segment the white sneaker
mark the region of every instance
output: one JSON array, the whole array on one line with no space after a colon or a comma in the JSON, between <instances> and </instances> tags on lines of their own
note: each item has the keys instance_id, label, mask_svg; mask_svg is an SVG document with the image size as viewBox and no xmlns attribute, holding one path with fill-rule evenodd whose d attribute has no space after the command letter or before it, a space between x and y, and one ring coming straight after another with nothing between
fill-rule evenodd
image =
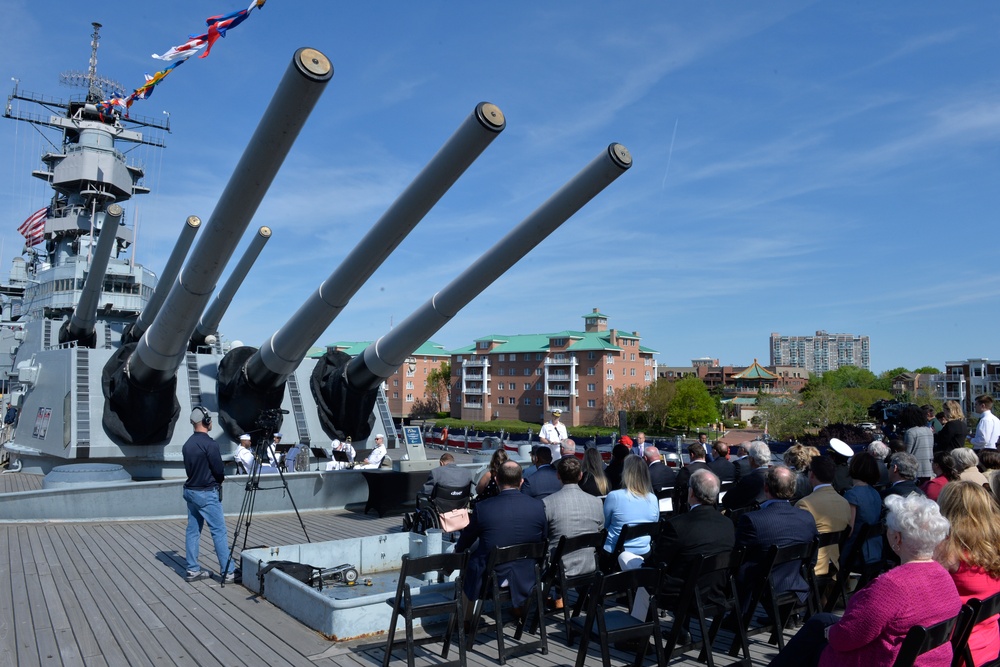
<instances>
[{"instance_id":1,"label":"white sneaker","mask_svg":"<svg viewBox=\"0 0 1000 667\"><path fill-rule=\"evenodd\" d=\"M201 580L206 578L210 576L207 570L199 570L194 572L188 571L185 576L185 580L188 582L193 582Z\"/></svg>"}]
</instances>

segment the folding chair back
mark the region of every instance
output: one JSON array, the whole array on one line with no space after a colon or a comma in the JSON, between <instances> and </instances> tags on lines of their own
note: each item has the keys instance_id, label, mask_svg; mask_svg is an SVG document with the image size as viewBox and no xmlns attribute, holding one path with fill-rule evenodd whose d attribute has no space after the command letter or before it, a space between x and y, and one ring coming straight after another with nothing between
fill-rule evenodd
<instances>
[{"instance_id":1,"label":"folding chair back","mask_svg":"<svg viewBox=\"0 0 1000 667\"><path fill-rule=\"evenodd\" d=\"M961 611L958 615L952 618L944 620L928 627L918 625L911 628L905 637L895 661L892 667L912 667L918 657L942 646L950 641L958 623L965 612Z\"/></svg>"},{"instance_id":2,"label":"folding chair back","mask_svg":"<svg viewBox=\"0 0 1000 667\"><path fill-rule=\"evenodd\" d=\"M655 540L659 533L660 526L659 522L643 522L645 523L626 524L622 527L614 548L611 555L616 563L618 558L626 549L626 544L634 539L645 536L650 536L650 550L655 546Z\"/></svg>"},{"instance_id":3,"label":"folding chair back","mask_svg":"<svg viewBox=\"0 0 1000 667\"><path fill-rule=\"evenodd\" d=\"M582 627L582 636L575 665L581 667L585 664L590 639L595 630L599 638L603 664L610 667L610 646L615 642L638 639L639 643L635 665L641 665L649 645L648 639L651 635L654 639L658 666L665 666L660 626L655 594L660 582L660 571L653 568L638 568L605 575L598 573L591 591L590 602L586 618L573 618L573 623ZM644 609L637 605L630 609L618 606L617 601L627 593L634 593L643 589L647 595L639 596L643 603L648 600L648 606Z\"/></svg>"},{"instance_id":4,"label":"folding chair back","mask_svg":"<svg viewBox=\"0 0 1000 667\"><path fill-rule=\"evenodd\" d=\"M972 654L968 643L971 633L976 626L1000 614L1000 592L983 600L972 598L965 604L969 609L969 613L964 624L960 623L953 637L954 658L951 667L960 667L963 663L967 667L975 667ZM994 659L988 664L992 665L1000 663L1000 659ZM995 626L998 621L994 618L992 622Z\"/></svg>"},{"instance_id":5,"label":"folding chair back","mask_svg":"<svg viewBox=\"0 0 1000 667\"><path fill-rule=\"evenodd\" d=\"M441 654L443 658L447 658L454 629L458 628L459 657L457 661L442 664L466 665L466 661L463 623L464 615L462 592L463 575L468 559L468 552L431 555L412 559L407 555L403 555L395 599L385 601L393 607L382 667L388 667L392 651L397 620L401 613L405 617L407 662L410 667L414 667L414 646L413 619L431 616L448 615L449 619ZM437 583L427 584L423 582L424 575L434 572L437 576ZM413 594L412 587L415 582L419 587L419 593ZM453 573L458 573L452 582L445 579Z\"/></svg>"},{"instance_id":6,"label":"folding chair back","mask_svg":"<svg viewBox=\"0 0 1000 667\"><path fill-rule=\"evenodd\" d=\"M567 635L568 647L573 645L573 635L570 623L571 617L579 616L586 601L586 592L596 579L599 570L598 550L602 549L607 536L604 530L570 537L562 535L550 555L549 564L543 576L544 588L543 598L547 598L553 586L557 586L562 596L563 604L562 613ZM576 602L570 607L568 594L571 590L577 591Z\"/></svg>"}]
</instances>

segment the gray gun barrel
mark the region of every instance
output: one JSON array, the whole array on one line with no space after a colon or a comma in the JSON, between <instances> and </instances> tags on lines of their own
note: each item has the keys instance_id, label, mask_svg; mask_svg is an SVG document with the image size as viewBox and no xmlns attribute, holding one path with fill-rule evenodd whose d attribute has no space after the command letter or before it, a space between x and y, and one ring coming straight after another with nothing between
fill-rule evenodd
<instances>
[{"instance_id":1,"label":"gray gun barrel","mask_svg":"<svg viewBox=\"0 0 1000 667\"><path fill-rule=\"evenodd\" d=\"M157 317L139 341L127 364L127 372L132 382L142 387L156 387L173 378L184 357L190 339L219 278L299 132L333 74L333 69L327 57L315 49L301 48L296 52L265 113L197 243L179 278L172 287Z\"/></svg>"},{"instance_id":2,"label":"gray gun barrel","mask_svg":"<svg viewBox=\"0 0 1000 667\"><path fill-rule=\"evenodd\" d=\"M193 243L196 234L201 224L201 219L193 215L187 218L177 241L157 282L157 286L149 300L128 333L128 338L125 342L133 342L139 339L155 319L168 293L174 282Z\"/></svg>"},{"instance_id":3,"label":"gray gun barrel","mask_svg":"<svg viewBox=\"0 0 1000 667\"><path fill-rule=\"evenodd\" d=\"M230 275L225 284L199 322L191 341L192 346L196 347L205 344L207 336L217 334L219 325L233 298L271 236L271 228L262 225L258 230L251 243Z\"/></svg>"},{"instance_id":4,"label":"gray gun barrel","mask_svg":"<svg viewBox=\"0 0 1000 667\"><path fill-rule=\"evenodd\" d=\"M622 144L613 143L530 215L447 286L388 333L369 346L349 363L345 373L347 383L354 389L363 391L372 389L395 372L408 356L472 300L589 201L631 166L631 155Z\"/></svg>"},{"instance_id":5,"label":"gray gun barrel","mask_svg":"<svg viewBox=\"0 0 1000 667\"><path fill-rule=\"evenodd\" d=\"M79 341L88 346L93 346L96 323L96 315L111 254L114 248L119 224L124 212L120 205L113 203L107 207L98 240L97 246L93 254L87 277L84 283L80 298L66 329L66 339L60 342Z\"/></svg>"},{"instance_id":6,"label":"gray gun barrel","mask_svg":"<svg viewBox=\"0 0 1000 667\"><path fill-rule=\"evenodd\" d=\"M501 109L490 103L484 102L479 104L415 179L373 226L348 256L281 329L276 332L246 363L246 374L251 385L261 388L277 388L298 367L308 350L329 326L357 291L450 187L506 126Z\"/></svg>"}]
</instances>

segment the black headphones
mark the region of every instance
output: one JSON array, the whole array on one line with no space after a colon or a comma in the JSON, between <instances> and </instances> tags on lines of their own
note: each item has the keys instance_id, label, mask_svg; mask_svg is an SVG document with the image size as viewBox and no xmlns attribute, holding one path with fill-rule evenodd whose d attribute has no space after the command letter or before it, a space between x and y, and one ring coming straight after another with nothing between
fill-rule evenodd
<instances>
[{"instance_id":1,"label":"black headphones","mask_svg":"<svg viewBox=\"0 0 1000 667\"><path fill-rule=\"evenodd\" d=\"M190 417L191 424L200 422L205 428L211 428L212 422L212 417L210 412L202 406L196 406L193 410Z\"/></svg>"}]
</instances>

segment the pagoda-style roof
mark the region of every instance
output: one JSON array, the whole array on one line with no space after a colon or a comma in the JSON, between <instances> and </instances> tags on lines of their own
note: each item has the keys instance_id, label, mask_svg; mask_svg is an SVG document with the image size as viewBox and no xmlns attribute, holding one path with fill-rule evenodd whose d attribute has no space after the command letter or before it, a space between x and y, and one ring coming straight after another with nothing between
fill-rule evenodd
<instances>
[{"instance_id":1,"label":"pagoda-style roof","mask_svg":"<svg viewBox=\"0 0 1000 667\"><path fill-rule=\"evenodd\" d=\"M776 373L772 373L758 363L755 358L753 364L741 372L731 376L732 379L737 380L743 379L746 380L776 380L780 377Z\"/></svg>"}]
</instances>

